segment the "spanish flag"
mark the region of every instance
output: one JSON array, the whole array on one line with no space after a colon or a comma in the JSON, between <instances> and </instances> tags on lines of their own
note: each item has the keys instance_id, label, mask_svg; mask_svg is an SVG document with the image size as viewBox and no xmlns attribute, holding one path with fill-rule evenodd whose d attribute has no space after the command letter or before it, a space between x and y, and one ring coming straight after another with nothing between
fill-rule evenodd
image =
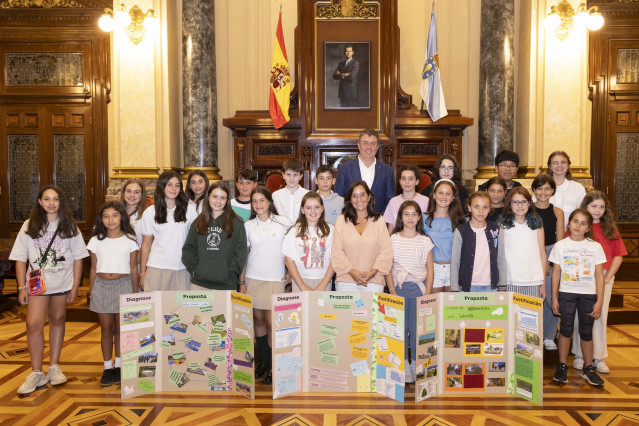
<instances>
[{"instance_id":1,"label":"spanish flag","mask_svg":"<svg viewBox=\"0 0 639 426\"><path fill-rule=\"evenodd\" d=\"M291 82L287 57L285 47L282 27L281 14L281 8L279 18L274 46L270 82L269 112L275 128L278 129L285 125L290 119L289 112L290 100Z\"/></svg>"}]
</instances>

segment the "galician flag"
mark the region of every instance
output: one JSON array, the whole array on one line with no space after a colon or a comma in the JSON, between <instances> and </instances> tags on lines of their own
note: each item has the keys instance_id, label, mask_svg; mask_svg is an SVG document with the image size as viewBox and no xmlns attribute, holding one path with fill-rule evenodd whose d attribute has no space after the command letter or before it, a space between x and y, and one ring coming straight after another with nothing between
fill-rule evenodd
<instances>
[{"instance_id":1,"label":"galician flag","mask_svg":"<svg viewBox=\"0 0 639 426\"><path fill-rule=\"evenodd\" d=\"M425 63L422 72L422 80L420 88L420 94L424 101L427 111L434 122L448 114L445 103L440 77L437 44L437 34L436 21L433 1L433 9L431 13L431 22L428 37L425 58Z\"/></svg>"},{"instance_id":2,"label":"galician flag","mask_svg":"<svg viewBox=\"0 0 639 426\"><path fill-rule=\"evenodd\" d=\"M289 65L286 53L282 27L281 12L281 7L280 11L274 46L270 82L269 112L275 128L278 129L285 125L290 119L289 112L290 100L291 82L289 70Z\"/></svg>"}]
</instances>

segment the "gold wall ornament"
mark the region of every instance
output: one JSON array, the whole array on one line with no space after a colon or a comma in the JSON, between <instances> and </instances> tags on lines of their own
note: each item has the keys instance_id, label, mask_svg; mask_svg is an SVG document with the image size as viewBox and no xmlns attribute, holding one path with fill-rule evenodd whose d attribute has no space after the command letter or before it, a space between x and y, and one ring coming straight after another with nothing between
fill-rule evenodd
<instances>
[{"instance_id":1,"label":"gold wall ornament","mask_svg":"<svg viewBox=\"0 0 639 426\"><path fill-rule=\"evenodd\" d=\"M154 14L154 9L148 9L145 13L135 4L127 13L125 4L121 3L117 12L109 8L104 9L104 12L98 21L98 25L104 32L110 32L116 28L123 28L131 42L137 45L141 42L147 30L153 34L158 25L158 21ZM47 2L52 0L43 0Z\"/></svg>"},{"instance_id":2,"label":"gold wall ornament","mask_svg":"<svg viewBox=\"0 0 639 426\"><path fill-rule=\"evenodd\" d=\"M564 40L576 26L585 27L592 31L600 30L604 23L604 19L597 6L588 7L584 2L580 3L576 12L568 0L562 0L557 4L551 6L550 11L545 20L545 26L554 32L558 39Z\"/></svg>"},{"instance_id":3,"label":"gold wall ornament","mask_svg":"<svg viewBox=\"0 0 639 426\"><path fill-rule=\"evenodd\" d=\"M316 18L334 19L339 18L373 18L379 16L379 4L366 5L364 0L331 0L331 4L317 4Z\"/></svg>"},{"instance_id":4,"label":"gold wall ornament","mask_svg":"<svg viewBox=\"0 0 639 426\"><path fill-rule=\"evenodd\" d=\"M145 29L143 23L145 16L144 12L136 5L135 5L130 9L129 13L131 17L131 24L126 28L126 32L129 38L133 43L137 45L141 42L143 38L145 33Z\"/></svg>"},{"instance_id":5,"label":"gold wall ornament","mask_svg":"<svg viewBox=\"0 0 639 426\"><path fill-rule=\"evenodd\" d=\"M0 8L8 9L11 8L54 8L58 7L63 8L80 8L84 6L76 0L3 0L0 4Z\"/></svg>"}]
</instances>

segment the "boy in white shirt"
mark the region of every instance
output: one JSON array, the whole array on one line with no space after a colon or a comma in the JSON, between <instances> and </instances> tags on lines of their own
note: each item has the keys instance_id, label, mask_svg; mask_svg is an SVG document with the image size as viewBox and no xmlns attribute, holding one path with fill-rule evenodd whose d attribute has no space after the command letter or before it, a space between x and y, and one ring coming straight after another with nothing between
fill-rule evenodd
<instances>
[{"instance_id":1,"label":"boy in white shirt","mask_svg":"<svg viewBox=\"0 0 639 426\"><path fill-rule=\"evenodd\" d=\"M302 162L296 159L288 159L283 164L283 176L286 183L286 187L276 191L272 194L273 202L277 210L278 214L286 217L290 219L291 223L295 223L300 215L301 202L302 198L309 190L305 188L301 187L299 183L303 176L303 166Z\"/></svg>"},{"instance_id":2,"label":"boy in white shirt","mask_svg":"<svg viewBox=\"0 0 639 426\"><path fill-rule=\"evenodd\" d=\"M332 186L334 182L334 170L328 165L321 165L316 172L315 183L317 186L317 193L321 196L324 208L325 221L334 225L338 216L340 215L344 206L344 198L332 190Z\"/></svg>"},{"instance_id":3,"label":"boy in white shirt","mask_svg":"<svg viewBox=\"0 0 639 426\"><path fill-rule=\"evenodd\" d=\"M258 185L258 176L256 171L248 169L241 169L236 178L235 184L239 195L235 198L231 200L231 205L234 212L245 222L249 220L251 212L251 207L250 196L252 192Z\"/></svg>"}]
</instances>

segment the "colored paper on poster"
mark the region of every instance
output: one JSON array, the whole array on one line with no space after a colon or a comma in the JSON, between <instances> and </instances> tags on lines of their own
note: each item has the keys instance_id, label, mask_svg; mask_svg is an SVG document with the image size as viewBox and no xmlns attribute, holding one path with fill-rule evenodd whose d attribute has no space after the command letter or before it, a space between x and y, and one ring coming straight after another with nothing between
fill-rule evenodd
<instances>
[{"instance_id":1,"label":"colored paper on poster","mask_svg":"<svg viewBox=\"0 0 639 426\"><path fill-rule=\"evenodd\" d=\"M322 352L327 352L332 350L336 348L334 339L326 339L321 341L317 342L317 346L319 351Z\"/></svg>"},{"instance_id":2,"label":"colored paper on poster","mask_svg":"<svg viewBox=\"0 0 639 426\"><path fill-rule=\"evenodd\" d=\"M322 324L320 332L320 334L330 337L334 337L333 338L338 336L338 328L335 326L328 325L324 324Z\"/></svg>"},{"instance_id":3,"label":"colored paper on poster","mask_svg":"<svg viewBox=\"0 0 639 426\"><path fill-rule=\"evenodd\" d=\"M253 346L252 341L250 338L246 337L241 337L239 338L234 338L232 339L233 343L233 347L234 351L249 351L249 352L253 350Z\"/></svg>"},{"instance_id":4,"label":"colored paper on poster","mask_svg":"<svg viewBox=\"0 0 639 426\"><path fill-rule=\"evenodd\" d=\"M350 366L353 376L360 376L358 375L369 373L369 369L366 361L362 360L355 363L350 364Z\"/></svg>"},{"instance_id":5,"label":"colored paper on poster","mask_svg":"<svg viewBox=\"0 0 639 426\"><path fill-rule=\"evenodd\" d=\"M326 353L322 353L321 358L321 362L324 363L334 365L338 365L339 361L338 362L339 358L338 355L334 354Z\"/></svg>"},{"instance_id":6,"label":"colored paper on poster","mask_svg":"<svg viewBox=\"0 0 639 426\"><path fill-rule=\"evenodd\" d=\"M361 332L359 332L348 335L348 340L350 345L353 346L358 345L364 343L367 339L366 334L365 334Z\"/></svg>"},{"instance_id":7,"label":"colored paper on poster","mask_svg":"<svg viewBox=\"0 0 639 426\"><path fill-rule=\"evenodd\" d=\"M153 352L153 346L152 344L138 349L132 352L127 353L122 355L122 360L127 360L131 358L137 358L138 356L148 352Z\"/></svg>"},{"instance_id":8,"label":"colored paper on poster","mask_svg":"<svg viewBox=\"0 0 639 426\"><path fill-rule=\"evenodd\" d=\"M370 373L366 373L357 376L357 392L370 392L371 390L371 380Z\"/></svg>"},{"instance_id":9,"label":"colored paper on poster","mask_svg":"<svg viewBox=\"0 0 639 426\"><path fill-rule=\"evenodd\" d=\"M359 332L367 333L370 327L370 321L360 320L352 320L352 328L351 326L352 331Z\"/></svg>"},{"instance_id":10,"label":"colored paper on poster","mask_svg":"<svg viewBox=\"0 0 639 426\"><path fill-rule=\"evenodd\" d=\"M245 372L240 370L233 370L233 380L249 384L253 384L253 375L250 373Z\"/></svg>"},{"instance_id":11,"label":"colored paper on poster","mask_svg":"<svg viewBox=\"0 0 639 426\"><path fill-rule=\"evenodd\" d=\"M195 369L200 368L200 364L199 361L192 361L187 364L188 368Z\"/></svg>"},{"instance_id":12,"label":"colored paper on poster","mask_svg":"<svg viewBox=\"0 0 639 426\"><path fill-rule=\"evenodd\" d=\"M192 337L190 336L188 336L182 339L181 340L182 343L187 343L191 341L192 339Z\"/></svg>"},{"instance_id":13,"label":"colored paper on poster","mask_svg":"<svg viewBox=\"0 0 639 426\"><path fill-rule=\"evenodd\" d=\"M275 345L276 349L293 346L301 345L301 327L291 327L289 328L281 329L277 329L275 333Z\"/></svg>"},{"instance_id":14,"label":"colored paper on poster","mask_svg":"<svg viewBox=\"0 0 639 426\"><path fill-rule=\"evenodd\" d=\"M120 337L120 348L122 352L134 350L140 347L139 340L139 332L129 332L127 333L122 333Z\"/></svg>"},{"instance_id":15,"label":"colored paper on poster","mask_svg":"<svg viewBox=\"0 0 639 426\"><path fill-rule=\"evenodd\" d=\"M217 334L209 334L207 337L207 345L210 346L219 346L221 343L222 339L221 335Z\"/></svg>"},{"instance_id":16,"label":"colored paper on poster","mask_svg":"<svg viewBox=\"0 0 639 426\"><path fill-rule=\"evenodd\" d=\"M184 306L205 306L212 305L214 301L214 292L210 291L202 292L187 292L175 292L177 302Z\"/></svg>"},{"instance_id":17,"label":"colored paper on poster","mask_svg":"<svg viewBox=\"0 0 639 426\"><path fill-rule=\"evenodd\" d=\"M368 359L369 355L369 348L365 348L353 346L352 348L351 346L351 356L352 358L363 359Z\"/></svg>"},{"instance_id":18,"label":"colored paper on poster","mask_svg":"<svg viewBox=\"0 0 639 426\"><path fill-rule=\"evenodd\" d=\"M225 363L227 358L225 353L223 352L213 352L210 358L215 365L220 365Z\"/></svg>"},{"instance_id":19,"label":"colored paper on poster","mask_svg":"<svg viewBox=\"0 0 639 426\"><path fill-rule=\"evenodd\" d=\"M208 313L213 311L213 306L209 305L205 306L200 306L200 312L203 313Z\"/></svg>"},{"instance_id":20,"label":"colored paper on poster","mask_svg":"<svg viewBox=\"0 0 639 426\"><path fill-rule=\"evenodd\" d=\"M388 351L388 344L385 336L380 338L377 338L377 340L378 350L384 352Z\"/></svg>"},{"instance_id":21,"label":"colored paper on poster","mask_svg":"<svg viewBox=\"0 0 639 426\"><path fill-rule=\"evenodd\" d=\"M399 365L400 367L402 361L395 353L391 352L388 357L388 361L391 363L394 368L399 368Z\"/></svg>"},{"instance_id":22,"label":"colored paper on poster","mask_svg":"<svg viewBox=\"0 0 639 426\"><path fill-rule=\"evenodd\" d=\"M207 376L207 382L208 386L213 386L220 383L221 382L219 377L214 374Z\"/></svg>"},{"instance_id":23,"label":"colored paper on poster","mask_svg":"<svg viewBox=\"0 0 639 426\"><path fill-rule=\"evenodd\" d=\"M165 341L161 342L160 346L164 349L169 349L171 348L171 344L168 342Z\"/></svg>"},{"instance_id":24,"label":"colored paper on poster","mask_svg":"<svg viewBox=\"0 0 639 426\"><path fill-rule=\"evenodd\" d=\"M153 305L147 304L144 305L126 306L122 306L120 310L121 313L131 312L144 311L149 311Z\"/></svg>"},{"instance_id":25,"label":"colored paper on poster","mask_svg":"<svg viewBox=\"0 0 639 426\"><path fill-rule=\"evenodd\" d=\"M177 385L181 378L183 373L181 371L172 369L169 373L167 380L171 383Z\"/></svg>"},{"instance_id":26,"label":"colored paper on poster","mask_svg":"<svg viewBox=\"0 0 639 426\"><path fill-rule=\"evenodd\" d=\"M206 327L201 324L197 323L199 324L196 324L197 329L205 333L208 333L208 331Z\"/></svg>"},{"instance_id":27,"label":"colored paper on poster","mask_svg":"<svg viewBox=\"0 0 639 426\"><path fill-rule=\"evenodd\" d=\"M324 313L320 314L320 316L321 319L326 319L335 320L337 319L337 315L333 314L328 314Z\"/></svg>"},{"instance_id":28,"label":"colored paper on poster","mask_svg":"<svg viewBox=\"0 0 639 426\"><path fill-rule=\"evenodd\" d=\"M298 386L297 375L293 374L277 377L275 380L275 392L280 395L291 393L299 390Z\"/></svg>"},{"instance_id":29,"label":"colored paper on poster","mask_svg":"<svg viewBox=\"0 0 639 426\"><path fill-rule=\"evenodd\" d=\"M148 380L140 380L138 383L138 389L142 390L146 392L154 392L155 390L155 386L153 382Z\"/></svg>"},{"instance_id":30,"label":"colored paper on poster","mask_svg":"<svg viewBox=\"0 0 639 426\"><path fill-rule=\"evenodd\" d=\"M132 379L136 377L137 375L137 364L136 360L131 360L133 361L126 361L122 362L121 367L121 379L124 380Z\"/></svg>"}]
</instances>

